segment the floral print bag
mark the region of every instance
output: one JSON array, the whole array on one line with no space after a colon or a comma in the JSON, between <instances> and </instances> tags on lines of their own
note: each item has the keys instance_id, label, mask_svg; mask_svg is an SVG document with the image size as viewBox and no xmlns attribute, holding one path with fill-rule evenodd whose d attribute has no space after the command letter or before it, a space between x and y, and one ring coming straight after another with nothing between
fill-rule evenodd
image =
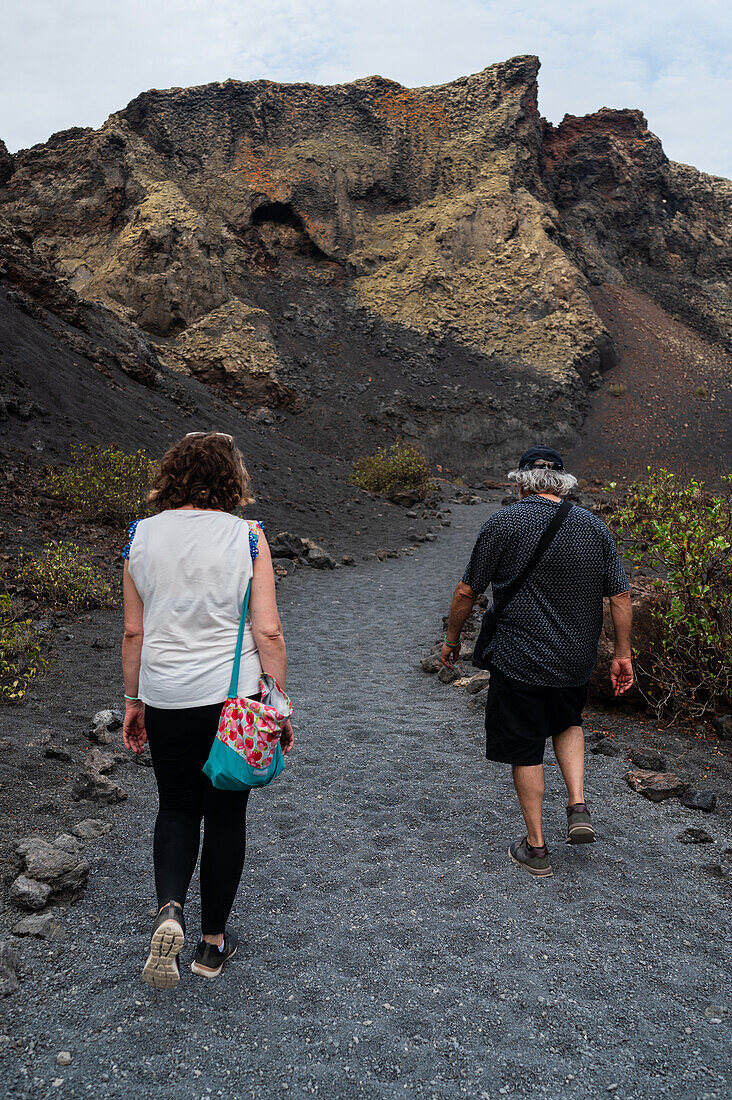
<instances>
[{"instance_id":1,"label":"floral print bag","mask_svg":"<svg viewBox=\"0 0 732 1100\"><path fill-rule=\"evenodd\" d=\"M250 581L242 608L229 693L222 709L217 733L203 771L217 789L242 791L267 785L283 770L285 763L280 744L283 723L291 716L293 710L289 697L269 674L263 673L260 682L261 700L237 696L242 645L251 587Z\"/></svg>"}]
</instances>

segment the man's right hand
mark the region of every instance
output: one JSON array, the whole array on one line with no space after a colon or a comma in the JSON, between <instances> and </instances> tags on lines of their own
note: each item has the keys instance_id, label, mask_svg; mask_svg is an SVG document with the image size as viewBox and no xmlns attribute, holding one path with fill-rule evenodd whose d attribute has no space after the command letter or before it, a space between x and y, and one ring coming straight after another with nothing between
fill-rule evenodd
<instances>
[{"instance_id":1,"label":"man's right hand","mask_svg":"<svg viewBox=\"0 0 732 1100\"><path fill-rule=\"evenodd\" d=\"M610 678L613 691L615 696L620 696L629 690L632 686L634 682L634 673L631 658L614 658L611 664L610 671Z\"/></svg>"},{"instance_id":2,"label":"man's right hand","mask_svg":"<svg viewBox=\"0 0 732 1100\"><path fill-rule=\"evenodd\" d=\"M440 655L442 664L446 667L450 669L454 668L454 663L459 659L460 643L459 641L455 646L450 646L445 643L443 643Z\"/></svg>"}]
</instances>

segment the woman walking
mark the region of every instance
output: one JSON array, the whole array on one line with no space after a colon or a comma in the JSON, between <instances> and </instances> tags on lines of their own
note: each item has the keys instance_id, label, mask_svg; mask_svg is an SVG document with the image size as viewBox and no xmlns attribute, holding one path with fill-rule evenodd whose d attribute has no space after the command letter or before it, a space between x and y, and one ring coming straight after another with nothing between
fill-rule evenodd
<instances>
[{"instance_id":1,"label":"woman walking","mask_svg":"<svg viewBox=\"0 0 732 1100\"><path fill-rule=\"evenodd\" d=\"M286 651L277 607L271 555L261 526L232 515L234 508L250 503L249 478L241 455L230 436L215 432L189 434L164 454L149 500L156 514L130 525L130 541L124 551L124 635L122 651L126 708L123 736L126 747L140 754L148 741L160 796L154 837L154 871L159 909L142 977L156 988L171 988L179 983L178 955L184 943L183 907L199 853L201 819L204 825L200 870L202 933L191 968L197 974L215 978L237 949L237 936L226 927L243 868L245 853L245 816L249 791L218 790L202 772L215 737L231 674L242 606L250 582L249 614L244 633L237 696L258 699L260 675L268 672L284 690L286 678ZM290 721L286 721L280 742L283 753L289 752L295 739Z\"/></svg>"}]
</instances>

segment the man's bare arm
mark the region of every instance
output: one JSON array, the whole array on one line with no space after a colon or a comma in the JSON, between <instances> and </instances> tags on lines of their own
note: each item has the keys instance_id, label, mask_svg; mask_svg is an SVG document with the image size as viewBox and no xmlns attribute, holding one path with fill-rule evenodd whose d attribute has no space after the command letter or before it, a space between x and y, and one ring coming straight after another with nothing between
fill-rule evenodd
<instances>
[{"instance_id":1,"label":"man's bare arm","mask_svg":"<svg viewBox=\"0 0 732 1100\"><path fill-rule=\"evenodd\" d=\"M631 657L632 609L630 593L627 591L610 597L610 607L613 624L615 642L614 647L614 658L611 665L610 676L614 694L618 696L624 693L633 685L634 679Z\"/></svg>"},{"instance_id":2,"label":"man's bare arm","mask_svg":"<svg viewBox=\"0 0 732 1100\"><path fill-rule=\"evenodd\" d=\"M457 586L454 593L449 616L446 634L448 641L457 643L453 645L443 644L441 655L442 663L448 667L452 667L459 654L460 642L460 634L464 625L472 610L478 593L461 581Z\"/></svg>"}]
</instances>

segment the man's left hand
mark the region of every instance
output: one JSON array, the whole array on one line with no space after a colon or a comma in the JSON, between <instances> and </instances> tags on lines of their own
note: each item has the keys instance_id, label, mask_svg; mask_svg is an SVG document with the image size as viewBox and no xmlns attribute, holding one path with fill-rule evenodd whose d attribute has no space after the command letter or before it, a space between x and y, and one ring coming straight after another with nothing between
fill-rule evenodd
<instances>
[{"instance_id":1,"label":"man's left hand","mask_svg":"<svg viewBox=\"0 0 732 1100\"><path fill-rule=\"evenodd\" d=\"M443 643L440 655L441 663L446 667L450 669L454 668L454 663L459 659L460 643L459 641L456 645L451 646L446 643Z\"/></svg>"}]
</instances>

